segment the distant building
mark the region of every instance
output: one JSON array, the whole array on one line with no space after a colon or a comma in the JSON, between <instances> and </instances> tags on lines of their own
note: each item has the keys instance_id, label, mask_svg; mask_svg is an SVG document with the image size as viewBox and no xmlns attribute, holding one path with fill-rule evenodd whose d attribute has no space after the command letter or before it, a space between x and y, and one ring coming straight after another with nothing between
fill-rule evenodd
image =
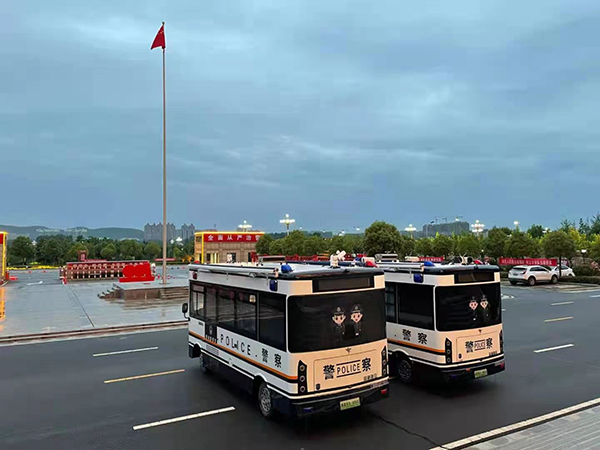
<instances>
[{"instance_id":1,"label":"distant building","mask_svg":"<svg viewBox=\"0 0 600 450\"><path fill-rule=\"evenodd\" d=\"M194 260L203 263L249 262L252 262L252 256L256 251L256 244L264 232L256 231L249 232L229 231L202 231L195 234L195 249Z\"/></svg>"},{"instance_id":2,"label":"distant building","mask_svg":"<svg viewBox=\"0 0 600 450\"><path fill-rule=\"evenodd\" d=\"M144 241L162 241L162 237L163 229L162 223L155 224L151 224L147 223L144 227ZM167 223L167 240L169 241L176 238L175 225L171 223Z\"/></svg>"},{"instance_id":3,"label":"distant building","mask_svg":"<svg viewBox=\"0 0 600 450\"><path fill-rule=\"evenodd\" d=\"M452 234L459 235L470 232L470 226L468 222L462 221L453 221L455 222L443 223L431 224L427 224L423 225L422 231L419 237L435 237L438 233L441 235L451 236ZM417 237L416 233L414 237Z\"/></svg>"},{"instance_id":4,"label":"distant building","mask_svg":"<svg viewBox=\"0 0 600 450\"><path fill-rule=\"evenodd\" d=\"M184 223L181 228L180 231L180 237L185 241L194 238L194 233L195 235L196 230L195 226L193 224L187 225Z\"/></svg>"}]
</instances>

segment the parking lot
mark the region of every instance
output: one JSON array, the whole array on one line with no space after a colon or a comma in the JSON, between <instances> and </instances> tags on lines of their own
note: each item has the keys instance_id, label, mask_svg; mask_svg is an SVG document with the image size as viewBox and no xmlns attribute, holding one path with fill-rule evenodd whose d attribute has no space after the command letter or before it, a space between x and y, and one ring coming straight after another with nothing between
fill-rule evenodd
<instances>
[{"instance_id":1,"label":"parking lot","mask_svg":"<svg viewBox=\"0 0 600 450\"><path fill-rule=\"evenodd\" d=\"M280 448L284 447L312 449L328 448L430 448L600 397L600 354L595 346L600 336L596 318L600 313L600 291L569 292L538 287L503 287L503 311L506 360L506 372L467 384L444 386L404 385L392 380L389 399L365 408L316 420L297 422L264 420L249 397L219 379L200 372L197 361L187 358L187 330L178 330L107 336L98 338L0 347L0 405L13 412L0 423L0 448L30 448L42 445L49 449L76 448Z\"/></svg>"}]
</instances>

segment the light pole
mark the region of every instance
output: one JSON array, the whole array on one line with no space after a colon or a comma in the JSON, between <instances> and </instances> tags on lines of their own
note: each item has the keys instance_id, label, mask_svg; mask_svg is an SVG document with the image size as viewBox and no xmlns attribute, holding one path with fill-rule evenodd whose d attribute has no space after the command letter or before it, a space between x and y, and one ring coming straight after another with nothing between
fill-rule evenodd
<instances>
[{"instance_id":1,"label":"light pole","mask_svg":"<svg viewBox=\"0 0 600 450\"><path fill-rule=\"evenodd\" d=\"M550 230L547 226L543 231L544 234L547 234Z\"/></svg>"},{"instance_id":2,"label":"light pole","mask_svg":"<svg viewBox=\"0 0 600 450\"><path fill-rule=\"evenodd\" d=\"M476 220L474 224L471 224L472 232L476 234L479 239L480 234L483 230L485 226L485 225L478 220Z\"/></svg>"},{"instance_id":3,"label":"light pole","mask_svg":"<svg viewBox=\"0 0 600 450\"><path fill-rule=\"evenodd\" d=\"M418 229L412 225L414 224L409 224L409 226L405 228L405 231L410 233L411 238L413 238L413 233Z\"/></svg>"},{"instance_id":4,"label":"light pole","mask_svg":"<svg viewBox=\"0 0 600 450\"><path fill-rule=\"evenodd\" d=\"M291 219L289 216L289 214L286 214L284 219L281 219L280 222L281 224L285 224L287 233L289 236L289 232L290 226L291 224L295 223L295 219Z\"/></svg>"},{"instance_id":5,"label":"light pole","mask_svg":"<svg viewBox=\"0 0 600 450\"><path fill-rule=\"evenodd\" d=\"M245 221L244 219L243 224L238 225L238 229L239 228L244 232L245 232L249 231L252 227L252 225L248 224L246 220Z\"/></svg>"},{"instance_id":6,"label":"light pole","mask_svg":"<svg viewBox=\"0 0 600 450\"><path fill-rule=\"evenodd\" d=\"M519 229L520 222L518 221L514 221L514 225L516 230L518 231Z\"/></svg>"}]
</instances>

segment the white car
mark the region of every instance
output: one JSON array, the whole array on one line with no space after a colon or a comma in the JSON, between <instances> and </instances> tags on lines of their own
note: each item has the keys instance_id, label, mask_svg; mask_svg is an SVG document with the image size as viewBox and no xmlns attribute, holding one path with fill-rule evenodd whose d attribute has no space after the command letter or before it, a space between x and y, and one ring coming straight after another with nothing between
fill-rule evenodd
<instances>
[{"instance_id":1,"label":"white car","mask_svg":"<svg viewBox=\"0 0 600 450\"><path fill-rule=\"evenodd\" d=\"M565 265L561 265L561 273L562 277L570 277L575 276L573 269ZM556 267L551 267L551 269L552 273L559 274L559 271L558 266L554 266Z\"/></svg>"},{"instance_id":2,"label":"white car","mask_svg":"<svg viewBox=\"0 0 600 450\"><path fill-rule=\"evenodd\" d=\"M530 286L534 286L536 283L543 282L548 282L554 284L558 283L559 278L558 274L542 266L536 266L516 266L511 269L508 275L509 282L513 285L520 283L524 283Z\"/></svg>"}]
</instances>

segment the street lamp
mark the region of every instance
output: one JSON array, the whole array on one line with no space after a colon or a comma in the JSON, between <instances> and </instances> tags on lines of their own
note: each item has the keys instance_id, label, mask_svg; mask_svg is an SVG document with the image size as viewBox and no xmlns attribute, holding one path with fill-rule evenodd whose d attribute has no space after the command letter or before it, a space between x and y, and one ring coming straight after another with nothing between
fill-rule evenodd
<instances>
[{"instance_id":1,"label":"street lamp","mask_svg":"<svg viewBox=\"0 0 600 450\"><path fill-rule=\"evenodd\" d=\"M547 226L543 231L544 234L547 234L550 230Z\"/></svg>"},{"instance_id":2,"label":"street lamp","mask_svg":"<svg viewBox=\"0 0 600 450\"><path fill-rule=\"evenodd\" d=\"M252 227L252 225L248 224L246 220L245 221L244 219L243 224L238 225L238 228L245 232L249 231Z\"/></svg>"},{"instance_id":3,"label":"street lamp","mask_svg":"<svg viewBox=\"0 0 600 450\"><path fill-rule=\"evenodd\" d=\"M281 219L280 222L281 224L285 224L286 225L286 229L288 235L289 233L290 225L294 223L295 223L295 219L291 219L289 216L289 214L286 214L284 219Z\"/></svg>"},{"instance_id":4,"label":"street lamp","mask_svg":"<svg viewBox=\"0 0 600 450\"><path fill-rule=\"evenodd\" d=\"M413 235L414 231L415 231L418 229L412 225L414 224L409 224L409 226L405 228L405 231L410 233L412 239Z\"/></svg>"},{"instance_id":5,"label":"street lamp","mask_svg":"<svg viewBox=\"0 0 600 450\"><path fill-rule=\"evenodd\" d=\"M479 237L485 226L484 224L480 223L479 219L478 221L477 219L474 224L471 224L472 231Z\"/></svg>"},{"instance_id":6,"label":"street lamp","mask_svg":"<svg viewBox=\"0 0 600 450\"><path fill-rule=\"evenodd\" d=\"M520 229L519 228L519 226L520 222L518 221L514 221L514 225L516 230Z\"/></svg>"}]
</instances>

